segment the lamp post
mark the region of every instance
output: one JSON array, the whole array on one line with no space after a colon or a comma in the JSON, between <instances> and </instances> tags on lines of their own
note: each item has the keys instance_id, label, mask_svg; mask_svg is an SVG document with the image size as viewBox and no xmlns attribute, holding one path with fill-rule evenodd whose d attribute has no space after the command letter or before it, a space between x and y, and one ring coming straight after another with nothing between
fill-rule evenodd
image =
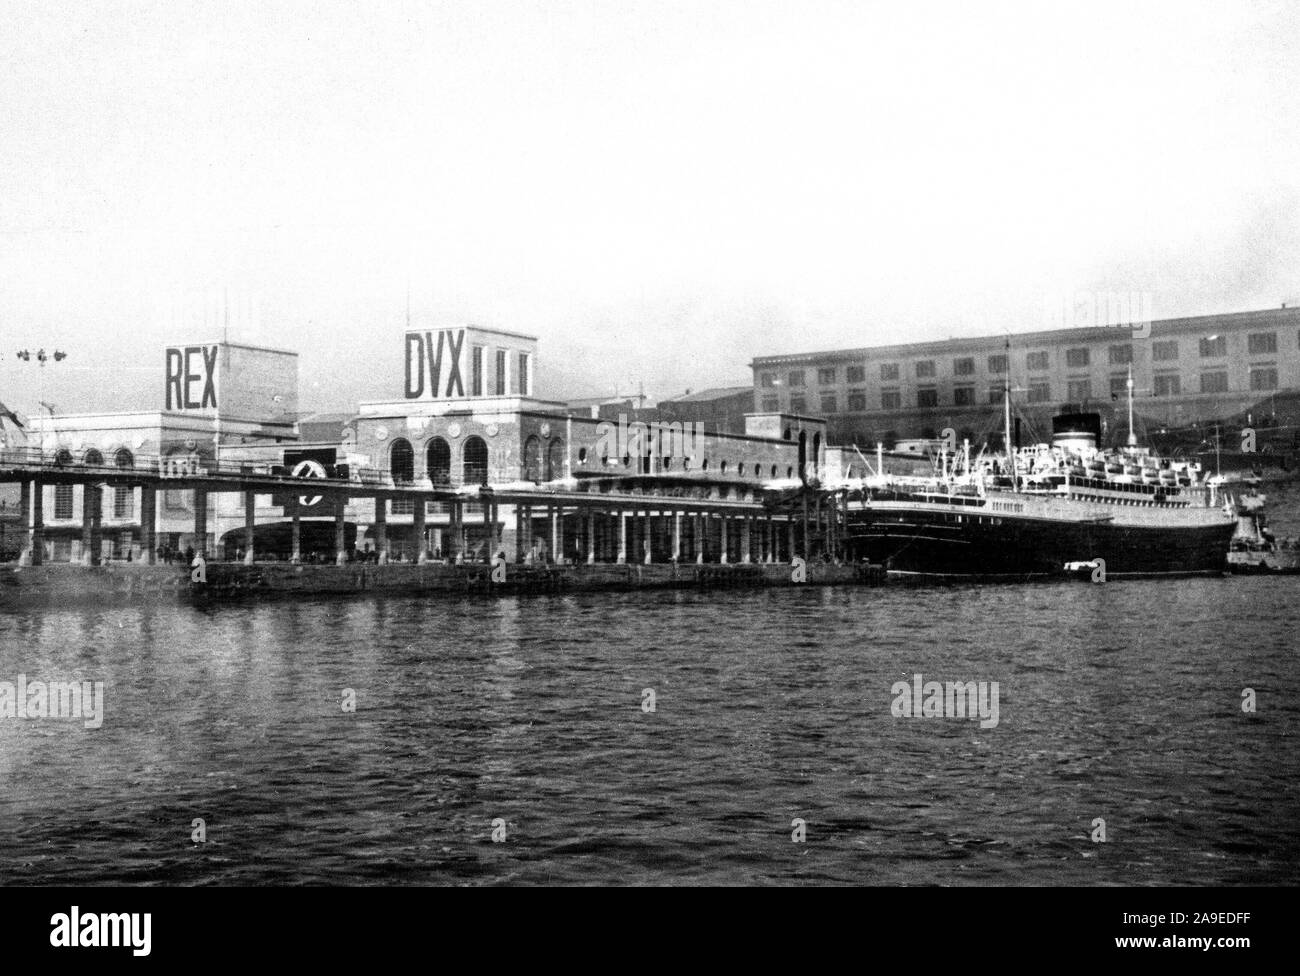
<instances>
[{"instance_id":1,"label":"lamp post","mask_svg":"<svg viewBox=\"0 0 1300 976\"><path fill-rule=\"evenodd\" d=\"M44 401L44 368L47 362L61 362L67 358L67 353L59 349L47 354L45 348L40 348L33 354L29 349L21 349L16 352L16 357L29 364L34 358L41 368L38 375L38 403L47 406ZM51 408L51 418L53 413Z\"/></svg>"}]
</instances>

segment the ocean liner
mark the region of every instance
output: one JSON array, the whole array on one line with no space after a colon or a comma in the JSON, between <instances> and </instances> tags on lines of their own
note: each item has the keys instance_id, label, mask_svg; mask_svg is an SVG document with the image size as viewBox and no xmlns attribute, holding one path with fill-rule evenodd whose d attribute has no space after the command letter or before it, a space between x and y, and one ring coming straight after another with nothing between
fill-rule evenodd
<instances>
[{"instance_id":1,"label":"ocean liner","mask_svg":"<svg viewBox=\"0 0 1300 976\"><path fill-rule=\"evenodd\" d=\"M1080 412L1055 417L1051 442L971 459L970 447L937 453L931 477L886 475L878 447L876 468L870 477L845 484L847 541L852 557L883 565L891 575L999 580L1028 580L1090 573L1091 578L1223 574L1237 521L1232 505L1195 461L1163 459L1138 446L1132 430L1131 391L1128 445L1114 450L1102 449L1100 414ZM1010 389L1006 392L1005 443L1011 446Z\"/></svg>"}]
</instances>

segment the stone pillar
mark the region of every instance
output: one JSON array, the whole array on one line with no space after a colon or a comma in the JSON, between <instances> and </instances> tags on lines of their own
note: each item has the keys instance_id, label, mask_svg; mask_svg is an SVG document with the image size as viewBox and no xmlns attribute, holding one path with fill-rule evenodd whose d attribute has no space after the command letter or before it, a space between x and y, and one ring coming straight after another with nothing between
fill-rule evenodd
<instances>
[{"instance_id":1,"label":"stone pillar","mask_svg":"<svg viewBox=\"0 0 1300 976\"><path fill-rule=\"evenodd\" d=\"M382 564L387 564L389 555L389 544L387 528L388 498L376 496L374 500L375 510L374 522L375 542L375 547L377 554L377 563Z\"/></svg>"},{"instance_id":2,"label":"stone pillar","mask_svg":"<svg viewBox=\"0 0 1300 976\"><path fill-rule=\"evenodd\" d=\"M526 532L524 516L525 506L516 502L515 507L516 535L515 558L517 563L523 562L525 545L524 546Z\"/></svg>"},{"instance_id":3,"label":"stone pillar","mask_svg":"<svg viewBox=\"0 0 1300 976\"><path fill-rule=\"evenodd\" d=\"M94 515L96 488L87 482L81 485L82 503L81 556L81 563L88 566L96 564L92 552L92 524Z\"/></svg>"},{"instance_id":4,"label":"stone pillar","mask_svg":"<svg viewBox=\"0 0 1300 976\"><path fill-rule=\"evenodd\" d=\"M253 565L255 557L254 551L255 541L255 512L256 496L253 491L244 491L244 553L243 562L248 565ZM297 518L295 517L295 529L297 524Z\"/></svg>"},{"instance_id":5,"label":"stone pillar","mask_svg":"<svg viewBox=\"0 0 1300 976\"><path fill-rule=\"evenodd\" d=\"M301 548L301 519L299 513L295 510L292 516L291 525L291 563L298 564L302 562Z\"/></svg>"},{"instance_id":6,"label":"stone pillar","mask_svg":"<svg viewBox=\"0 0 1300 976\"><path fill-rule=\"evenodd\" d=\"M751 546L753 527L753 523L750 516L747 514L742 516L741 527L742 525L741 545L741 562L747 564L752 563L751 552Z\"/></svg>"},{"instance_id":7,"label":"stone pillar","mask_svg":"<svg viewBox=\"0 0 1300 976\"><path fill-rule=\"evenodd\" d=\"M705 560L706 547L705 528L706 522L703 514L697 512L694 524L695 528L694 532L695 540L695 560L697 564L702 564Z\"/></svg>"},{"instance_id":8,"label":"stone pillar","mask_svg":"<svg viewBox=\"0 0 1300 976\"><path fill-rule=\"evenodd\" d=\"M586 561L589 565L596 563L595 526L595 516L594 509L588 508L586 515L586 546L587 550Z\"/></svg>"},{"instance_id":9,"label":"stone pillar","mask_svg":"<svg viewBox=\"0 0 1300 976\"><path fill-rule=\"evenodd\" d=\"M552 559L556 564L563 560L563 524L562 509L557 507L551 507L551 529Z\"/></svg>"},{"instance_id":10,"label":"stone pillar","mask_svg":"<svg viewBox=\"0 0 1300 976\"><path fill-rule=\"evenodd\" d=\"M644 564L652 564L653 540L653 516L650 509L647 508L643 521L643 526Z\"/></svg>"},{"instance_id":11,"label":"stone pillar","mask_svg":"<svg viewBox=\"0 0 1300 976\"><path fill-rule=\"evenodd\" d=\"M463 545L462 525L463 511L463 502L459 499L452 499L449 505L449 522L446 555L450 563L457 564L462 561Z\"/></svg>"},{"instance_id":12,"label":"stone pillar","mask_svg":"<svg viewBox=\"0 0 1300 976\"><path fill-rule=\"evenodd\" d=\"M729 562L729 530L728 532L730 518L728 514L724 512L721 517L720 528L720 557L719 562L725 564Z\"/></svg>"},{"instance_id":13,"label":"stone pillar","mask_svg":"<svg viewBox=\"0 0 1300 976\"><path fill-rule=\"evenodd\" d=\"M334 499L334 509L336 560L337 566L347 563L345 524L345 516L347 500L347 496L339 495Z\"/></svg>"},{"instance_id":14,"label":"stone pillar","mask_svg":"<svg viewBox=\"0 0 1300 976\"><path fill-rule=\"evenodd\" d=\"M487 499L483 500L484 511L484 521L486 537L485 546L486 559L489 564L495 559L498 550L497 533L496 505L494 500Z\"/></svg>"},{"instance_id":15,"label":"stone pillar","mask_svg":"<svg viewBox=\"0 0 1300 976\"><path fill-rule=\"evenodd\" d=\"M792 560L796 553L796 525L792 512L788 518L788 545L789 549L787 561Z\"/></svg>"},{"instance_id":16,"label":"stone pillar","mask_svg":"<svg viewBox=\"0 0 1300 976\"><path fill-rule=\"evenodd\" d=\"M194 489L194 540L193 547L196 553L203 553L207 558L206 542L208 519L208 494L206 490L200 489Z\"/></svg>"},{"instance_id":17,"label":"stone pillar","mask_svg":"<svg viewBox=\"0 0 1300 976\"><path fill-rule=\"evenodd\" d=\"M619 536L619 548L617 558L618 565L627 563L627 516L626 512L620 511L618 516L620 525Z\"/></svg>"},{"instance_id":18,"label":"stone pillar","mask_svg":"<svg viewBox=\"0 0 1300 976\"><path fill-rule=\"evenodd\" d=\"M154 485L146 484L141 486L141 498L140 513L142 560L147 565L154 565L156 561L156 525L157 491Z\"/></svg>"},{"instance_id":19,"label":"stone pillar","mask_svg":"<svg viewBox=\"0 0 1300 976\"><path fill-rule=\"evenodd\" d=\"M673 561L676 562L680 561L681 555L681 538L682 514L679 510L673 513L673 530L672 545Z\"/></svg>"},{"instance_id":20,"label":"stone pillar","mask_svg":"<svg viewBox=\"0 0 1300 976\"><path fill-rule=\"evenodd\" d=\"M422 496L417 496L414 501L413 516L413 533L415 538L416 554L416 563L423 564L428 562L429 555L426 536L427 532L427 500Z\"/></svg>"}]
</instances>

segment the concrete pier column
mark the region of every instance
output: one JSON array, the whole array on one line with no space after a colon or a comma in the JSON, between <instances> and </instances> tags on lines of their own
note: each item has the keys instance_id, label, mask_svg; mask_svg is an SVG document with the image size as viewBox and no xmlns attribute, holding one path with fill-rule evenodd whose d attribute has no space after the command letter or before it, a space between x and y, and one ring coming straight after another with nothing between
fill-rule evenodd
<instances>
[{"instance_id":1,"label":"concrete pier column","mask_svg":"<svg viewBox=\"0 0 1300 976\"><path fill-rule=\"evenodd\" d=\"M194 537L193 548L196 553L202 553L207 558L208 494L206 490L194 489Z\"/></svg>"},{"instance_id":2,"label":"concrete pier column","mask_svg":"<svg viewBox=\"0 0 1300 976\"><path fill-rule=\"evenodd\" d=\"M551 557L553 562L560 563L563 557L563 530L562 509L555 506L548 506L550 529Z\"/></svg>"},{"instance_id":3,"label":"concrete pier column","mask_svg":"<svg viewBox=\"0 0 1300 976\"><path fill-rule=\"evenodd\" d=\"M451 563L460 564L463 560L465 538L463 525L464 503L459 499L454 499L450 504L450 510L448 539L446 555Z\"/></svg>"},{"instance_id":4,"label":"concrete pier column","mask_svg":"<svg viewBox=\"0 0 1300 976\"><path fill-rule=\"evenodd\" d=\"M255 544L255 514L256 496L253 491L244 491L244 553L243 562L248 565L253 565L255 558L254 548ZM298 521L295 516L295 526Z\"/></svg>"},{"instance_id":5,"label":"concrete pier column","mask_svg":"<svg viewBox=\"0 0 1300 976\"><path fill-rule=\"evenodd\" d=\"M515 556L516 563L522 563L524 556L526 531L525 526L524 514L526 506L516 503L515 508L516 533Z\"/></svg>"},{"instance_id":6,"label":"concrete pier column","mask_svg":"<svg viewBox=\"0 0 1300 976\"><path fill-rule=\"evenodd\" d=\"M586 514L586 561L589 565L596 563L595 520L595 516L594 509L589 508Z\"/></svg>"},{"instance_id":7,"label":"concrete pier column","mask_svg":"<svg viewBox=\"0 0 1300 976\"><path fill-rule=\"evenodd\" d=\"M742 516L741 527L742 528L740 557L742 563L748 564L752 562L751 553L751 548L753 528L753 522L749 514Z\"/></svg>"},{"instance_id":8,"label":"concrete pier column","mask_svg":"<svg viewBox=\"0 0 1300 976\"><path fill-rule=\"evenodd\" d=\"M377 563L382 564L387 564L389 556L389 542L387 529L388 499L384 497L376 497L374 501L375 505L374 528L375 540L375 547L377 554Z\"/></svg>"},{"instance_id":9,"label":"concrete pier column","mask_svg":"<svg viewBox=\"0 0 1300 976\"><path fill-rule=\"evenodd\" d=\"M704 514L696 513L694 520L694 536L695 560L697 564L705 563L706 547L705 529L706 525Z\"/></svg>"},{"instance_id":10,"label":"concrete pier column","mask_svg":"<svg viewBox=\"0 0 1300 976\"><path fill-rule=\"evenodd\" d=\"M617 558L617 564L626 564L627 560L627 512L620 511L618 516L619 520L619 546Z\"/></svg>"},{"instance_id":11,"label":"concrete pier column","mask_svg":"<svg viewBox=\"0 0 1300 976\"><path fill-rule=\"evenodd\" d=\"M157 492L155 487L150 484L146 484L141 487L141 496L140 515L142 560L147 565L154 565L156 561L156 550Z\"/></svg>"},{"instance_id":12,"label":"concrete pier column","mask_svg":"<svg viewBox=\"0 0 1300 976\"><path fill-rule=\"evenodd\" d=\"M486 541L485 546L486 559L489 564L495 559L498 551L496 505L493 500L485 500L483 504L484 508L484 521Z\"/></svg>"},{"instance_id":13,"label":"concrete pier column","mask_svg":"<svg viewBox=\"0 0 1300 976\"><path fill-rule=\"evenodd\" d=\"M644 531L643 535L644 555L644 564L652 564L653 542L653 535L654 517L648 508L644 514L643 525Z\"/></svg>"},{"instance_id":14,"label":"concrete pier column","mask_svg":"<svg viewBox=\"0 0 1300 976\"><path fill-rule=\"evenodd\" d=\"M680 561L681 555L681 542L682 514L679 510L673 513L672 558L674 562Z\"/></svg>"},{"instance_id":15,"label":"concrete pier column","mask_svg":"<svg viewBox=\"0 0 1300 976\"><path fill-rule=\"evenodd\" d=\"M788 517L788 549L787 560L792 560L796 553L796 526L793 514Z\"/></svg>"},{"instance_id":16,"label":"concrete pier column","mask_svg":"<svg viewBox=\"0 0 1300 976\"><path fill-rule=\"evenodd\" d=\"M335 534L336 564L341 565L347 563L345 524L345 516L347 500L346 496L340 495L334 499L334 524Z\"/></svg>"},{"instance_id":17,"label":"concrete pier column","mask_svg":"<svg viewBox=\"0 0 1300 976\"><path fill-rule=\"evenodd\" d=\"M729 562L729 536L728 527L730 520L729 515L724 512L721 517L720 528L720 555L719 562L725 564Z\"/></svg>"},{"instance_id":18,"label":"concrete pier column","mask_svg":"<svg viewBox=\"0 0 1300 976\"><path fill-rule=\"evenodd\" d=\"M291 554L290 559L292 563L297 564L301 563L302 559L301 548L301 518L296 510L292 516L291 525Z\"/></svg>"},{"instance_id":19,"label":"concrete pier column","mask_svg":"<svg viewBox=\"0 0 1300 976\"><path fill-rule=\"evenodd\" d=\"M427 541L427 500L422 496L417 496L414 501L413 518L413 531L416 550L416 561L420 564L427 563L429 556Z\"/></svg>"},{"instance_id":20,"label":"concrete pier column","mask_svg":"<svg viewBox=\"0 0 1300 976\"><path fill-rule=\"evenodd\" d=\"M81 553L81 563L88 566L95 565L92 554L92 524L97 490L94 485L86 483L81 486L82 502Z\"/></svg>"},{"instance_id":21,"label":"concrete pier column","mask_svg":"<svg viewBox=\"0 0 1300 976\"><path fill-rule=\"evenodd\" d=\"M20 565L42 566L44 559L43 494L44 485L35 478L30 484L23 482L23 487L28 489L26 503L23 514L23 524L26 535L24 552L20 556Z\"/></svg>"}]
</instances>

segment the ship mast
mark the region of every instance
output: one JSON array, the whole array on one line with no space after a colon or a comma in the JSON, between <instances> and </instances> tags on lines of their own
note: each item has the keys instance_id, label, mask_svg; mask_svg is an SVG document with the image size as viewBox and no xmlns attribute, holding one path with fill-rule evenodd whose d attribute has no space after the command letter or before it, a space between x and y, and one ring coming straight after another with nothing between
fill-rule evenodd
<instances>
[{"instance_id":1,"label":"ship mast","mask_svg":"<svg viewBox=\"0 0 1300 976\"><path fill-rule=\"evenodd\" d=\"M1128 369L1127 385L1128 407L1128 436L1127 443L1130 448L1137 446L1137 441L1134 429L1133 410L1133 394L1134 386L1132 374L1132 366L1130 362Z\"/></svg>"},{"instance_id":2,"label":"ship mast","mask_svg":"<svg viewBox=\"0 0 1300 976\"><path fill-rule=\"evenodd\" d=\"M1013 450L1011 435L1011 408L1010 365L1010 343L1008 335L1005 346L1004 399L1004 441L1007 459L1010 465L1013 491L1018 490L1017 465Z\"/></svg>"}]
</instances>

